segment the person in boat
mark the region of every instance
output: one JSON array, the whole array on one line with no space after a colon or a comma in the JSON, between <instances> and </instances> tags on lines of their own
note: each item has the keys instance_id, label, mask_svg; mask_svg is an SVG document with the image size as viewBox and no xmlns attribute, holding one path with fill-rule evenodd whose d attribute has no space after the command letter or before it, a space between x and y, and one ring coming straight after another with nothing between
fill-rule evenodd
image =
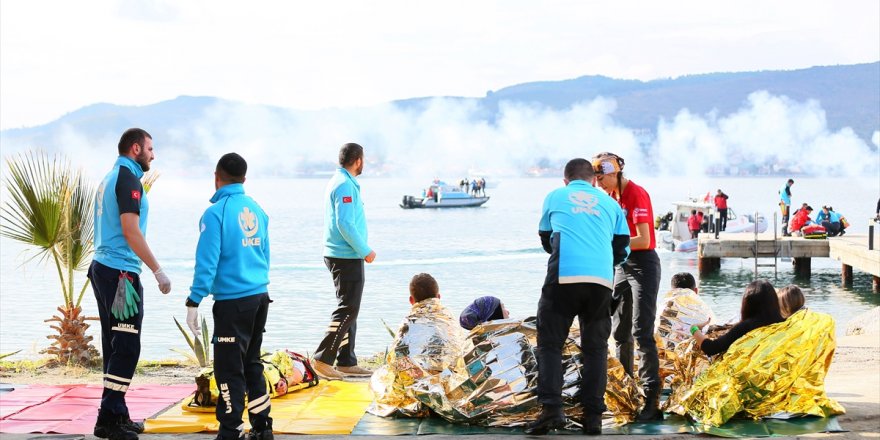
<instances>
[{"instance_id":1,"label":"person in boat","mask_svg":"<svg viewBox=\"0 0 880 440\"><path fill-rule=\"evenodd\" d=\"M794 179L788 179L785 185L779 190L780 200L779 205L781 210L782 220L783 235L789 237L791 228L788 228L790 205L791 207L791 187L794 183Z\"/></svg>"},{"instance_id":2,"label":"person in boat","mask_svg":"<svg viewBox=\"0 0 880 440\"><path fill-rule=\"evenodd\" d=\"M696 340L698 348L706 355L711 356L725 352L736 340L753 330L764 326L784 321L780 310L779 299L776 291L768 280L759 279L748 284L742 298L740 317L740 321L731 328L727 333L716 339L708 339L699 328L693 329L693 336Z\"/></svg>"},{"instance_id":3,"label":"person in boat","mask_svg":"<svg viewBox=\"0 0 880 440\"><path fill-rule=\"evenodd\" d=\"M719 215L720 224L719 231L725 231L728 218L728 207L727 203L728 197L721 189L718 189L716 195L714 199L714 204L717 210Z\"/></svg>"},{"instance_id":4,"label":"person in boat","mask_svg":"<svg viewBox=\"0 0 880 440\"><path fill-rule=\"evenodd\" d=\"M777 291L781 315L783 318L787 318L803 308L805 303L805 298L800 288L795 285L789 285Z\"/></svg>"},{"instance_id":5,"label":"person in boat","mask_svg":"<svg viewBox=\"0 0 880 440\"><path fill-rule=\"evenodd\" d=\"M486 188L486 182L485 178L481 178L480 181L480 185L482 192L482 194L485 198L486 194L485 190Z\"/></svg>"},{"instance_id":6,"label":"person in boat","mask_svg":"<svg viewBox=\"0 0 880 440\"><path fill-rule=\"evenodd\" d=\"M810 217L810 214L814 209L809 205L804 208L798 210L796 214L792 217L791 222L789 226L789 235L802 236L802 228L806 226L814 223Z\"/></svg>"},{"instance_id":7,"label":"person in boat","mask_svg":"<svg viewBox=\"0 0 880 440\"><path fill-rule=\"evenodd\" d=\"M697 238L700 231L701 226L701 222L698 213L696 209L691 210L691 216L689 217L687 222L689 230L691 234L691 238L693 239Z\"/></svg>"},{"instance_id":8,"label":"person in boat","mask_svg":"<svg viewBox=\"0 0 880 440\"><path fill-rule=\"evenodd\" d=\"M461 312L459 319L460 326L467 330L471 330L479 324L490 321L509 318L509 313L500 299L493 296L484 296L476 299Z\"/></svg>"},{"instance_id":9,"label":"person in boat","mask_svg":"<svg viewBox=\"0 0 880 440\"><path fill-rule=\"evenodd\" d=\"M592 161L596 176L596 184L617 200L626 215L626 220L629 228L631 253L626 261L616 268L614 291L612 303L613 315L612 333L616 343L618 357L628 373L633 377L634 353L634 337L638 342L637 346L640 353L638 373L646 396L645 409L637 416L638 421L662 420L663 415L659 408L661 387L657 349L654 339L654 323L661 276L660 260L655 250L656 240L652 225L653 209L650 197L647 191L624 176L623 172L625 161L614 153L604 152L595 156ZM621 306L615 307L615 302Z\"/></svg>"}]
</instances>

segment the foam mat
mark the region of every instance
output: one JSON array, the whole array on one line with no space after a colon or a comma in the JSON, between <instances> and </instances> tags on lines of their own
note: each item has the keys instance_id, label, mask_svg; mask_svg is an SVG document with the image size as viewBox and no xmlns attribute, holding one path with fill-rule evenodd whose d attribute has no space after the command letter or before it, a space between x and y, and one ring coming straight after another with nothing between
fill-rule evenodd
<instances>
[{"instance_id":1,"label":"foam mat","mask_svg":"<svg viewBox=\"0 0 880 440\"><path fill-rule=\"evenodd\" d=\"M350 434L363 416L372 399L367 382L323 381L318 386L300 390L272 400L271 416L273 420L273 432L281 434ZM214 413L202 413L186 411L178 404L158 416L145 420L145 428L147 433L192 433L206 431L217 431L218 426Z\"/></svg>"},{"instance_id":2,"label":"foam mat","mask_svg":"<svg viewBox=\"0 0 880 440\"><path fill-rule=\"evenodd\" d=\"M619 427L607 422L603 427L602 435L650 435L655 436L669 434L707 434L723 437L742 438L784 436L794 436L819 432L843 432L835 417L828 418L808 417L784 420L769 419L758 421L739 419L732 420L720 427L703 427L693 424L683 417L667 415L665 421L650 423L631 423ZM366 414L354 429L351 435L426 435L433 434L456 435L483 434L524 435L522 428L497 428L452 424L436 417L420 419L408 418L385 418ZM558 430L551 433L558 435L581 434L579 430Z\"/></svg>"},{"instance_id":3,"label":"foam mat","mask_svg":"<svg viewBox=\"0 0 880 440\"><path fill-rule=\"evenodd\" d=\"M92 433L100 404L100 400L103 389L100 385L69 385L47 386L33 385L7 392L0 393L0 433L47 433L70 434L88 434ZM131 418L136 421L142 420L154 415L179 401L193 391L193 385L143 385L132 386L126 394L126 401L129 408Z\"/></svg>"}]
</instances>

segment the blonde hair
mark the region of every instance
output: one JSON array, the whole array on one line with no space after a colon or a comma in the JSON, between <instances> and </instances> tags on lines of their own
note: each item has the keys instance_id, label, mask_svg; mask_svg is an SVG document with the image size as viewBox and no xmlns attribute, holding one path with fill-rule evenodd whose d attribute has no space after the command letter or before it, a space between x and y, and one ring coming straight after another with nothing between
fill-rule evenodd
<instances>
[{"instance_id":1,"label":"blonde hair","mask_svg":"<svg viewBox=\"0 0 880 440\"><path fill-rule=\"evenodd\" d=\"M787 318L802 308L805 303L805 298L800 288L795 285L789 285L778 290L778 294L780 309L784 318Z\"/></svg>"}]
</instances>

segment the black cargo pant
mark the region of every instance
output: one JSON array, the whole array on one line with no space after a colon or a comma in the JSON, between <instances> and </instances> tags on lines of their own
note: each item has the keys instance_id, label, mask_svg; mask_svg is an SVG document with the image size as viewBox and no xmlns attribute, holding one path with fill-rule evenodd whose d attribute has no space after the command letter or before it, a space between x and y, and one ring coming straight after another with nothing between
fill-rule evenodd
<instances>
[{"instance_id":1,"label":"black cargo pant","mask_svg":"<svg viewBox=\"0 0 880 440\"><path fill-rule=\"evenodd\" d=\"M661 272L659 257L654 250L632 251L627 260L616 269L614 295L622 300L612 317L612 333L616 344L617 356L627 373L633 377L634 353L634 336L640 356L638 376L645 391L651 393L659 393L662 386L659 377L659 365L658 352L654 337L654 325Z\"/></svg>"},{"instance_id":2,"label":"black cargo pant","mask_svg":"<svg viewBox=\"0 0 880 440\"><path fill-rule=\"evenodd\" d=\"M314 358L329 365L348 366L358 365L355 353L356 323L361 302L364 285L364 259L345 259L324 257L325 264L330 271L333 279L338 304L331 317L331 322L315 353Z\"/></svg>"},{"instance_id":3,"label":"black cargo pant","mask_svg":"<svg viewBox=\"0 0 880 440\"><path fill-rule=\"evenodd\" d=\"M563 382L562 359L562 349L568 336L570 327L576 315L579 319L581 338L580 342L583 367L581 373L581 400L585 414L601 414L605 411L604 396L607 380L607 365L608 341L611 328L611 320L609 314L611 288L591 283L560 284L551 282L543 287L537 313L537 341L536 354L538 366L538 385L537 389L538 401L545 406L561 406L563 403L561 394Z\"/></svg>"},{"instance_id":4,"label":"black cargo pant","mask_svg":"<svg viewBox=\"0 0 880 440\"><path fill-rule=\"evenodd\" d=\"M125 395L131 383L141 351L140 332L144 314L143 291L138 274L134 272L123 272L93 260L89 269L88 274L97 303L101 326L101 331L103 366L103 390L98 419L98 423L107 423L129 414L125 399ZM138 313L122 322L112 315L111 308L115 297L121 274L127 274L130 278L131 283L141 299L137 305Z\"/></svg>"},{"instance_id":5,"label":"black cargo pant","mask_svg":"<svg viewBox=\"0 0 880 440\"><path fill-rule=\"evenodd\" d=\"M720 208L718 209L720 221L720 231L725 231L726 229L727 222L728 218L728 208Z\"/></svg>"},{"instance_id":6,"label":"black cargo pant","mask_svg":"<svg viewBox=\"0 0 880 440\"><path fill-rule=\"evenodd\" d=\"M219 425L219 437L225 439L238 439L245 428L242 418L246 394L248 398L248 417L253 430L262 431L271 426L270 409L270 398L263 375L263 366L260 360L261 348L270 300L268 292L231 300L215 301L213 307L214 329L213 341L214 351L214 374L220 395L217 400L216 415Z\"/></svg>"}]
</instances>

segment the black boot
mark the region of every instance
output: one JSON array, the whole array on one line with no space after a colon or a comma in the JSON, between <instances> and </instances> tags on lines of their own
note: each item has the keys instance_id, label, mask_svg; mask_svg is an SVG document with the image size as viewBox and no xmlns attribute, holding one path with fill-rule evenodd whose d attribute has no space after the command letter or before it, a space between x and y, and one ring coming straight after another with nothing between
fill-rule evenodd
<instances>
[{"instance_id":1,"label":"black boot","mask_svg":"<svg viewBox=\"0 0 880 440\"><path fill-rule=\"evenodd\" d=\"M636 422L651 422L664 420L664 416L662 412L659 408L659 403L660 391L648 390L646 394L645 406L636 418Z\"/></svg>"},{"instance_id":2,"label":"black boot","mask_svg":"<svg viewBox=\"0 0 880 440\"><path fill-rule=\"evenodd\" d=\"M537 419L526 427L524 431L526 435L542 435L546 434L551 430L564 428L566 420L561 406L554 406L544 405L541 413Z\"/></svg>"},{"instance_id":3,"label":"black boot","mask_svg":"<svg viewBox=\"0 0 880 440\"><path fill-rule=\"evenodd\" d=\"M131 421L128 416L107 416L103 417L99 415L96 425L94 426L93 433L97 438L104 438L112 440L138 440L138 432L133 431L139 426ZM127 425L126 421L131 423L131 427ZM142 433L143 425L139 424Z\"/></svg>"},{"instance_id":4,"label":"black boot","mask_svg":"<svg viewBox=\"0 0 880 440\"><path fill-rule=\"evenodd\" d=\"M261 423L254 421L256 427L262 425L259 429L253 427L249 432L247 436L247 440L274 440L274 436L272 428L272 417L266 417L265 422Z\"/></svg>"},{"instance_id":5,"label":"black boot","mask_svg":"<svg viewBox=\"0 0 880 440\"><path fill-rule=\"evenodd\" d=\"M587 435L601 435L602 431L602 421L601 414L584 414L581 424L582 424L582 432Z\"/></svg>"}]
</instances>

